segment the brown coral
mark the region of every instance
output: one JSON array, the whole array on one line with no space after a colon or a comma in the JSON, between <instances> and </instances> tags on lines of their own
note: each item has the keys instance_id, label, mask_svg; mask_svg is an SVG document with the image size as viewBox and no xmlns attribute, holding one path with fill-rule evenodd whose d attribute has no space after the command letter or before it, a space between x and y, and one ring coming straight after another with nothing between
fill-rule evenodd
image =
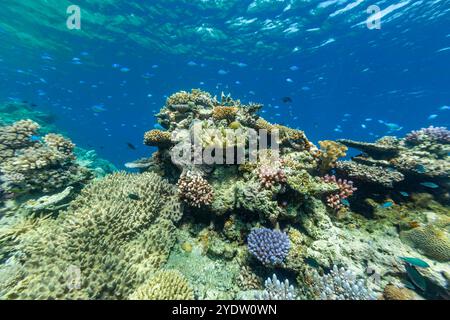
<instances>
[{"instance_id":1,"label":"brown coral","mask_svg":"<svg viewBox=\"0 0 450 320\"><path fill-rule=\"evenodd\" d=\"M166 147L171 145L171 133L167 131L156 130L152 130L147 132L146 132L144 136L144 144L148 146L162 147Z\"/></svg>"},{"instance_id":2,"label":"brown coral","mask_svg":"<svg viewBox=\"0 0 450 320\"><path fill-rule=\"evenodd\" d=\"M401 288L396 286L392 284L389 284L384 288L383 297L386 300L413 300L415 296L414 292L406 288Z\"/></svg>"},{"instance_id":3,"label":"brown coral","mask_svg":"<svg viewBox=\"0 0 450 320\"><path fill-rule=\"evenodd\" d=\"M217 121L223 120L227 120L228 122L232 122L235 120L237 113L239 109L237 107L219 106L218 106L213 109L212 114L213 119Z\"/></svg>"},{"instance_id":4,"label":"brown coral","mask_svg":"<svg viewBox=\"0 0 450 320\"><path fill-rule=\"evenodd\" d=\"M203 206L207 206L211 204L213 200L213 189L206 179L204 179L200 173L192 171L185 171L180 177L177 184L180 198L190 206L199 208Z\"/></svg>"},{"instance_id":5,"label":"brown coral","mask_svg":"<svg viewBox=\"0 0 450 320\"><path fill-rule=\"evenodd\" d=\"M320 161L319 168L321 172L325 172L335 167L336 166L336 162L340 157L344 157L348 148L341 144L334 141L327 140L323 141L318 141L321 148L318 153L318 157Z\"/></svg>"},{"instance_id":6,"label":"brown coral","mask_svg":"<svg viewBox=\"0 0 450 320\"><path fill-rule=\"evenodd\" d=\"M75 144L74 144L69 140L58 134L53 134L51 133L46 135L43 139L46 144L51 148L53 148L62 153L66 155L71 156L73 155L73 151L75 147Z\"/></svg>"}]
</instances>

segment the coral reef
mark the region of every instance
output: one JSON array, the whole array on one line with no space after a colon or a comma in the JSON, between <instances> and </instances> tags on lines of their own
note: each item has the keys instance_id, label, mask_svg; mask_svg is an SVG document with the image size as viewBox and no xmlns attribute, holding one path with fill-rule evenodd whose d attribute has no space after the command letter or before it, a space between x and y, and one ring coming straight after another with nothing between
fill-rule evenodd
<instances>
[{"instance_id":1,"label":"coral reef","mask_svg":"<svg viewBox=\"0 0 450 320\"><path fill-rule=\"evenodd\" d=\"M274 273L273 276L267 279L264 284L265 288L262 292L257 294L256 299L259 300L296 300L296 291L293 285L291 285L287 279L281 282Z\"/></svg>"},{"instance_id":2,"label":"coral reef","mask_svg":"<svg viewBox=\"0 0 450 320\"><path fill-rule=\"evenodd\" d=\"M119 173L104 174L114 169L100 162L94 153L77 149L69 140L58 134L37 135L38 126L34 121L11 122L0 128L1 189L0 226L0 298L7 299L281 299L444 299L448 296L449 262L448 213L450 168L445 128L430 128L411 133L406 138L384 137L372 143L347 140L319 142L320 149L308 140L303 131L267 121L260 116L261 104L244 104L228 95L216 97L200 90L179 92L169 97L156 117L163 129L146 132L144 139L147 146L159 148L151 156L128 163L127 167L140 172L135 174ZM84 171L83 166L94 170L98 178L83 187L84 180L66 176L69 172L75 176ZM348 148L360 149L361 153L350 160L340 161ZM63 175L59 180L38 180L44 175ZM424 268L410 266L411 261L428 267ZM16 197L9 201L12 191ZM32 190L40 193L26 194Z\"/></svg>"},{"instance_id":3,"label":"coral reef","mask_svg":"<svg viewBox=\"0 0 450 320\"><path fill-rule=\"evenodd\" d=\"M186 171L181 175L177 185L178 185L178 192L182 200L191 206L201 208L199 207L210 205L213 199L213 188L209 185L208 181L203 178L200 173L192 171Z\"/></svg>"},{"instance_id":4,"label":"coral reef","mask_svg":"<svg viewBox=\"0 0 450 320\"><path fill-rule=\"evenodd\" d=\"M314 285L313 289L316 293L319 299L324 300L371 300L375 299L374 293L368 288L363 280L357 278L355 273L342 267L340 268L335 265L328 274L321 276L316 272L313 273L313 280Z\"/></svg>"},{"instance_id":5,"label":"coral reef","mask_svg":"<svg viewBox=\"0 0 450 320\"><path fill-rule=\"evenodd\" d=\"M135 292L129 296L131 300L193 300L194 298L193 291L182 274L180 272L172 270L162 270L164 271L159 271L155 274L144 284L137 288Z\"/></svg>"},{"instance_id":6,"label":"coral reef","mask_svg":"<svg viewBox=\"0 0 450 320\"><path fill-rule=\"evenodd\" d=\"M39 220L36 226L27 232L3 239L5 247L11 247L10 241L14 242L14 251L9 253L20 261L21 269L21 277L13 286L0 290L6 292L4 296L9 299L125 299L148 279L150 275L159 269L166 260L175 241L174 235L175 223L180 219L182 214L174 187L169 184L153 173L138 175L115 173L86 187L65 212L55 219Z\"/></svg>"},{"instance_id":7,"label":"coral reef","mask_svg":"<svg viewBox=\"0 0 450 320\"><path fill-rule=\"evenodd\" d=\"M78 165L75 161L75 157L73 153L75 146L71 141L58 134L48 134L43 137L41 142L37 137L38 124L30 120L24 120L15 123L10 126L0 127L0 157L1 159L0 170L3 174L3 186L5 189L15 193L27 193L35 191L49 192L55 190L79 183L83 183L91 179L92 175L90 171L85 168Z\"/></svg>"},{"instance_id":8,"label":"coral reef","mask_svg":"<svg viewBox=\"0 0 450 320\"><path fill-rule=\"evenodd\" d=\"M248 249L250 253L256 257L259 261L265 265L278 265L283 263L290 249L290 242L287 234L278 230L272 230L265 228L261 228L252 230L248 237Z\"/></svg>"}]
</instances>

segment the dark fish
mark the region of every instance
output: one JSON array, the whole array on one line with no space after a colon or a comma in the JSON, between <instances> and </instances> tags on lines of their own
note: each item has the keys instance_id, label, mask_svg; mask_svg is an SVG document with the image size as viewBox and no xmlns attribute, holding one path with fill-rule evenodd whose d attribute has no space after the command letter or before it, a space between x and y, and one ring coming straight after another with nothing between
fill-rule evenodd
<instances>
[{"instance_id":1,"label":"dark fish","mask_svg":"<svg viewBox=\"0 0 450 320\"><path fill-rule=\"evenodd\" d=\"M127 142L127 145L129 149L133 150L137 150L137 148L131 143Z\"/></svg>"},{"instance_id":2,"label":"dark fish","mask_svg":"<svg viewBox=\"0 0 450 320\"><path fill-rule=\"evenodd\" d=\"M140 200L140 197L137 195L133 193L129 193L131 194L128 194L128 198L129 198L133 200Z\"/></svg>"},{"instance_id":3,"label":"dark fish","mask_svg":"<svg viewBox=\"0 0 450 320\"><path fill-rule=\"evenodd\" d=\"M292 103L293 102L292 98L285 96L287 97L283 97L282 99L283 103Z\"/></svg>"}]
</instances>

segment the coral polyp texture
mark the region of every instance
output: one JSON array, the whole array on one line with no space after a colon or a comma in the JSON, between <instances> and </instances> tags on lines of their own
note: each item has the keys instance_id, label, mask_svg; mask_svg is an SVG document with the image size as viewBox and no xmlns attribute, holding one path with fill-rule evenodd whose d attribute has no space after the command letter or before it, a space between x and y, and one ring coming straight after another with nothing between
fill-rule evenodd
<instances>
[{"instance_id":1,"label":"coral polyp texture","mask_svg":"<svg viewBox=\"0 0 450 320\"><path fill-rule=\"evenodd\" d=\"M253 229L248 237L248 248L249 252L265 265L279 265L283 263L288 254L290 247L290 240L286 233L277 230L273 230L265 228Z\"/></svg>"},{"instance_id":2,"label":"coral polyp texture","mask_svg":"<svg viewBox=\"0 0 450 320\"><path fill-rule=\"evenodd\" d=\"M313 273L313 289L321 300L371 300L375 299L375 294L371 289L367 287L366 281L361 278L358 279L354 272L344 268L334 265L330 272L322 276L321 276L316 272Z\"/></svg>"},{"instance_id":3,"label":"coral polyp texture","mask_svg":"<svg viewBox=\"0 0 450 320\"><path fill-rule=\"evenodd\" d=\"M88 174L93 165L89 153L79 160L78 148L67 138L57 133L40 133L38 123L29 120L13 121L0 128L0 299L261 299L268 300L325 299L448 299L449 259L449 202L450 170L448 132L446 128L430 128L411 133L404 138L388 136L373 142L348 140L322 140L317 147L302 130L271 122L263 118L262 104L242 102L222 93L217 96L196 89L172 94L156 115L158 126L145 133L144 142L149 148L149 157L127 162L126 167L140 173L115 172L105 176ZM348 148L360 150L352 158L343 159ZM426 267L412 267L403 261Z\"/></svg>"},{"instance_id":4,"label":"coral polyp texture","mask_svg":"<svg viewBox=\"0 0 450 320\"><path fill-rule=\"evenodd\" d=\"M182 200L191 206L201 208L199 207L210 205L212 202L214 196L213 192L213 188L209 185L208 181L203 178L200 173L191 171L185 171L180 177L177 184L178 186L178 192Z\"/></svg>"}]
</instances>

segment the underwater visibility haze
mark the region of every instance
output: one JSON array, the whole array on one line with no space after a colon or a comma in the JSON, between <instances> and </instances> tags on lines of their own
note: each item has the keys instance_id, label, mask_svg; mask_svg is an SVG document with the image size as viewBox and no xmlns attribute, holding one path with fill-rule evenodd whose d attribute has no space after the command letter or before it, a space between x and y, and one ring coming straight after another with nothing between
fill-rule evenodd
<instances>
[{"instance_id":1,"label":"underwater visibility haze","mask_svg":"<svg viewBox=\"0 0 450 320\"><path fill-rule=\"evenodd\" d=\"M449 0L154 0L150 1L126 0L3 0L0 13L0 299L265 300L429 300L450 298L450 9Z\"/></svg>"}]
</instances>

